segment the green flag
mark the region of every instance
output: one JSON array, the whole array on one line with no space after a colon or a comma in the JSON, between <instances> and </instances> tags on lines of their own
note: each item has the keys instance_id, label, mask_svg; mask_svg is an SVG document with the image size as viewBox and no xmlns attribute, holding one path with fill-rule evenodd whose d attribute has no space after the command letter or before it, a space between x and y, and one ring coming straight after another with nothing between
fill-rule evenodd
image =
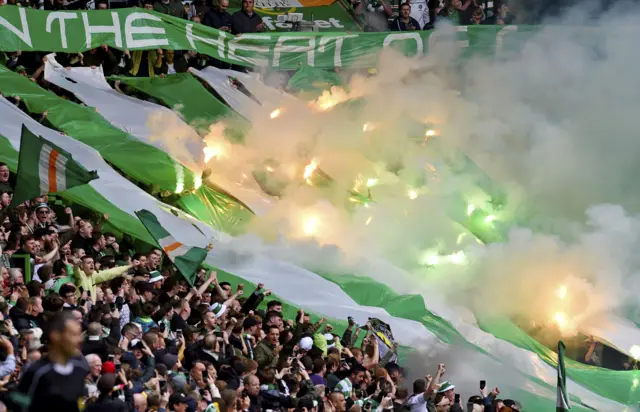
<instances>
[{"instance_id":1,"label":"green flag","mask_svg":"<svg viewBox=\"0 0 640 412\"><path fill-rule=\"evenodd\" d=\"M82 166L73 160L71 155L43 138L35 135L23 125L22 130L17 177L12 201L10 208L33 198L50 193L62 192L71 188L89 183L90 181L98 178L96 171L88 171Z\"/></svg>"},{"instance_id":2,"label":"green flag","mask_svg":"<svg viewBox=\"0 0 640 412\"><path fill-rule=\"evenodd\" d=\"M563 342L559 340L558 347L558 353L557 372L558 376L557 381L557 393L556 412L562 412L567 411L572 408L570 407L566 389L566 377L564 359L565 350L565 346Z\"/></svg>"},{"instance_id":3,"label":"green flag","mask_svg":"<svg viewBox=\"0 0 640 412\"><path fill-rule=\"evenodd\" d=\"M165 229L160 224L156 216L147 210L143 210L135 212L141 222L183 276L192 287L195 283L197 271L207 255L207 250L199 247L189 247L179 242Z\"/></svg>"},{"instance_id":4,"label":"green flag","mask_svg":"<svg viewBox=\"0 0 640 412\"><path fill-rule=\"evenodd\" d=\"M335 72L328 70L321 69L313 67L304 64L300 69L297 70L288 83L287 88L292 91L297 92L304 92L308 98L315 98L321 95L324 90L328 90L333 86L342 86L343 82L339 75Z\"/></svg>"}]
</instances>

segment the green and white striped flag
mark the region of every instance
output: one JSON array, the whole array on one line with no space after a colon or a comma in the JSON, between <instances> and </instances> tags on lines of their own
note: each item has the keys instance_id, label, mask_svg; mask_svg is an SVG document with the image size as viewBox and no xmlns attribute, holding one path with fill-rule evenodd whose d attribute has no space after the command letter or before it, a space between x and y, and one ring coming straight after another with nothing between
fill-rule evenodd
<instances>
[{"instance_id":1,"label":"green and white striped flag","mask_svg":"<svg viewBox=\"0 0 640 412\"><path fill-rule=\"evenodd\" d=\"M567 411L572 408L570 407L566 389L566 378L564 358L565 350L565 344L560 340L558 344L557 381L557 393L556 412L562 412Z\"/></svg>"},{"instance_id":2,"label":"green and white striped flag","mask_svg":"<svg viewBox=\"0 0 640 412\"><path fill-rule=\"evenodd\" d=\"M199 247L190 247L179 242L160 224L156 216L149 211L144 209L135 212L138 218L175 266L178 270L191 286L194 285L197 275L197 271L207 255L207 250Z\"/></svg>"},{"instance_id":3,"label":"green and white striped flag","mask_svg":"<svg viewBox=\"0 0 640 412\"><path fill-rule=\"evenodd\" d=\"M82 166L73 160L71 155L45 139L34 134L23 125L22 130L16 183L12 202L10 208L18 205L25 201L50 193L62 192L71 188L89 183L90 181L98 178L97 171L88 171Z\"/></svg>"}]
</instances>

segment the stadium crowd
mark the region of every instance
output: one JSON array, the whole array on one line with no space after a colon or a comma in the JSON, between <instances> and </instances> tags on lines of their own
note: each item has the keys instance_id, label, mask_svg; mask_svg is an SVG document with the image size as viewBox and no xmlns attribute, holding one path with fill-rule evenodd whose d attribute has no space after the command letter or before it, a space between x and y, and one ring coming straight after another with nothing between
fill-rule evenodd
<instances>
[{"instance_id":1,"label":"stadium crowd","mask_svg":"<svg viewBox=\"0 0 640 412\"><path fill-rule=\"evenodd\" d=\"M483 411L508 412L521 409L517 402L499 399L500 391L483 388L463 401L452 382L447 381L446 368L442 363L434 374L410 383L404 381L406 373L396 360L396 343L383 352L372 324L358 325L349 317L348 326L340 335L324 318L314 321L302 309L287 318L282 303L269 297L272 293L261 284L249 292L242 286L219 281L216 272L200 268L191 287L158 248L133 243L100 229L108 225L108 215L97 220L76 217L72 209L44 195L9 210L13 177L5 164L0 164L3 221L0 230L2 288L0 315L0 410L25 411L165 411L188 412L278 411L321 412L400 411L404 412Z\"/></svg>"},{"instance_id":2,"label":"stadium crowd","mask_svg":"<svg viewBox=\"0 0 640 412\"><path fill-rule=\"evenodd\" d=\"M431 375L406 383L407 372L396 362L395 345L382 356L372 325L358 325L349 318L348 328L340 333L323 319L313 320L302 310L287 317L281 302L268 298L272 293L261 284L249 292L242 285L219 281L216 272L200 268L191 286L159 249L101 229L108 226L108 216L80 218L88 211L73 209L44 195L9 210L14 178L5 164L0 163L0 267L3 282L0 300L0 411L92 411L259 412L263 411L328 412L395 411L402 412L487 411L509 412L522 409L518 402L500 399L500 390L485 387L462 398L448 378L443 364ZM65 67L103 67L105 75L154 77L212 66L229 69L228 64L192 51L154 50L128 52L104 46L79 54L58 53L55 59ZM477 0L429 2L430 24L423 27L410 17L410 4L401 4L397 19L385 0L373 4L363 0L351 2L355 16L361 17L365 29L381 29L376 19L384 19L384 29L404 31L432 28L437 15L460 24L508 24L513 20L505 3L495 3L491 11ZM237 34L265 31L263 20L253 10L254 0L242 0L242 10L230 15L228 0L218 0L214 5L199 1L185 5L178 0L129 0L118 2L96 0L95 9L140 6ZM1 63L67 99L75 97L43 80L45 52L8 52ZM51 10L86 9L89 1L41 0L6 0L7 4ZM22 109L27 110L18 97L6 96ZM46 114L37 120L46 122Z\"/></svg>"},{"instance_id":3,"label":"stadium crowd","mask_svg":"<svg viewBox=\"0 0 640 412\"><path fill-rule=\"evenodd\" d=\"M365 31L385 31L432 30L437 20L444 19L455 25L464 25L487 24L498 25L513 24L516 18L510 11L506 0L427 0L425 6L428 17L422 24L413 19L409 19L403 9L412 7L411 2L402 0L348 0L352 14ZM5 4L59 11L85 9L89 8L100 9L131 7L140 7L177 17L186 19L235 34L252 33L265 31L265 24L262 19L254 10L254 0L242 0L242 8L232 15L227 11L230 5L229 0L196 0L192 1L170 0L74 0L0 0L0 6Z\"/></svg>"}]
</instances>

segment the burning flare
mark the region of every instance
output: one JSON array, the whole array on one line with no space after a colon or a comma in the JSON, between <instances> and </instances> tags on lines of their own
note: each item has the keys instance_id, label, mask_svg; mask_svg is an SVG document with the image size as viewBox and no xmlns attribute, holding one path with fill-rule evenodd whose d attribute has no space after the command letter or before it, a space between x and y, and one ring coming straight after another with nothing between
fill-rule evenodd
<instances>
[{"instance_id":1,"label":"burning flare","mask_svg":"<svg viewBox=\"0 0 640 412\"><path fill-rule=\"evenodd\" d=\"M567 288L565 285L561 285L558 289L557 291L557 295L559 299L564 300L567 296Z\"/></svg>"},{"instance_id":2,"label":"burning flare","mask_svg":"<svg viewBox=\"0 0 640 412\"><path fill-rule=\"evenodd\" d=\"M563 312L556 312L553 317L553 319L556 324L560 330L561 331L563 331L567 329L569 322L567 315Z\"/></svg>"},{"instance_id":3,"label":"burning flare","mask_svg":"<svg viewBox=\"0 0 640 412\"><path fill-rule=\"evenodd\" d=\"M272 119L274 119L280 116L282 111L278 108L271 112L270 117Z\"/></svg>"},{"instance_id":4,"label":"burning flare","mask_svg":"<svg viewBox=\"0 0 640 412\"><path fill-rule=\"evenodd\" d=\"M310 180L315 170L317 169L318 165L315 159L312 159L310 163L305 166L304 171L303 177L306 183L311 185L312 184L311 180Z\"/></svg>"},{"instance_id":5,"label":"burning flare","mask_svg":"<svg viewBox=\"0 0 640 412\"><path fill-rule=\"evenodd\" d=\"M319 218L316 216L309 216L305 221L303 227L303 231L306 236L312 236L316 233L318 228L319 228L320 222Z\"/></svg>"},{"instance_id":6,"label":"burning flare","mask_svg":"<svg viewBox=\"0 0 640 412\"><path fill-rule=\"evenodd\" d=\"M310 108L315 111L327 111L333 109L337 105L348 100L349 100L349 95L343 88L334 86L329 90L325 90L320 97L314 101L310 102L309 105Z\"/></svg>"},{"instance_id":7,"label":"burning flare","mask_svg":"<svg viewBox=\"0 0 640 412\"><path fill-rule=\"evenodd\" d=\"M204 147L203 150L205 157L203 162L208 163L211 159L215 158L219 158L222 154L222 149L221 145L217 144L213 144L215 145Z\"/></svg>"}]
</instances>

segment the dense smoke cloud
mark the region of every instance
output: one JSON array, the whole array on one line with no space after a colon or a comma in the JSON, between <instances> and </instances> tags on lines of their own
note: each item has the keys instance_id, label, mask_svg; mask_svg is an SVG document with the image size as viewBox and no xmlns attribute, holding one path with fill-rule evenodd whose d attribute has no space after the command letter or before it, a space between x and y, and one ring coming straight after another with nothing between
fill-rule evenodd
<instances>
[{"instance_id":1,"label":"dense smoke cloud","mask_svg":"<svg viewBox=\"0 0 640 412\"><path fill-rule=\"evenodd\" d=\"M634 70L637 11L628 7L591 20L586 13L573 14L542 28L515 54L458 60L456 44L443 35L436 50L421 60L407 59L387 50L379 56L377 77L354 76L346 87L326 91L313 107L287 98L280 104L251 104L245 114L252 123L243 144L230 144L220 123L211 128L204 141L215 152L208 164L214 181L220 179L247 190L237 197L249 204L269 204L252 223L248 234L228 246L242 249L248 243L256 253L266 253L317 270L368 275L401 293L422 292L430 309L441 315L453 304L469 307L473 312L504 315L540 326L559 322L565 334L577 332L599 312L615 312L628 305L638 291L634 267L640 191L634 190L640 145L634 116L640 96L640 80ZM482 179L475 171L451 172L450 163L460 152L469 156L499 189L506 191L507 205L496 213L496 226L513 227L503 244L478 245L463 223L454 223L451 210L471 203L485 207L492 197L478 186ZM305 181L306 166L312 163L334 180L328 187ZM441 265L432 265L426 255L454 253L461 250L465 253ZM347 199L353 190L372 200L367 207L350 205ZM264 175L262 191L253 177L256 171ZM355 110L353 104L337 104L348 98L361 100ZM473 322L466 313L457 316Z\"/></svg>"}]
</instances>

